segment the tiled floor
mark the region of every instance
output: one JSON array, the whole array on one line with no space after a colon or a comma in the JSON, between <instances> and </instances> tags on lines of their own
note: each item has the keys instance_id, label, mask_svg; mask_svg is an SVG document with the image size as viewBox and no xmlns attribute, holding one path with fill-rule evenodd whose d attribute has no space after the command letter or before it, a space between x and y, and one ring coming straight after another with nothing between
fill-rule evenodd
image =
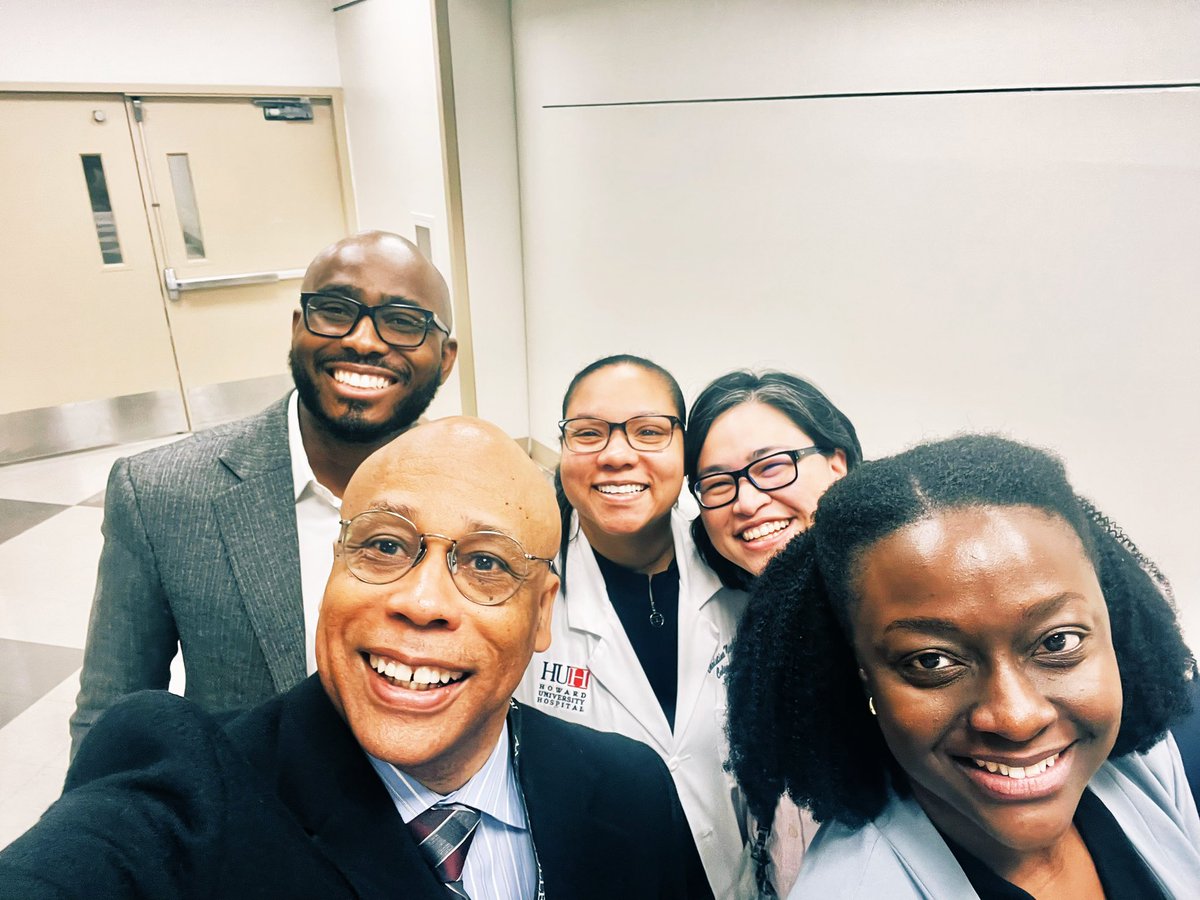
<instances>
[{"instance_id":1,"label":"tiled floor","mask_svg":"<svg viewBox=\"0 0 1200 900\"><path fill-rule=\"evenodd\" d=\"M68 719L73 709L100 546L103 493L109 469L116 458L176 439L171 438L0 467L0 848L26 830L59 794L66 770L69 747Z\"/></svg>"}]
</instances>

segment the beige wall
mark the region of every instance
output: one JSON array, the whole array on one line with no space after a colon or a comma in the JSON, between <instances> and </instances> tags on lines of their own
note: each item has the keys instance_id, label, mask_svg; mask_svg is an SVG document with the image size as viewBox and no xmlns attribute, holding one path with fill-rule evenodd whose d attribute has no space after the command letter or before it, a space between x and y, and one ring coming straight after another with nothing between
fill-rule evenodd
<instances>
[{"instance_id":1,"label":"beige wall","mask_svg":"<svg viewBox=\"0 0 1200 900\"><path fill-rule=\"evenodd\" d=\"M1079 485L1122 523L1176 582L1189 633L1200 642L1200 563L1189 524L1200 490L1189 461L1200 453L1200 367L1196 223L1200 202L1200 90L1021 92L566 108L554 105L832 93L1200 81L1200 5L1183 2L801 2L797 0L521 0L513 11L533 436L550 444L562 391L574 370L600 355L621 351L647 354L675 371L690 397L712 377L738 366L780 367L808 375L826 389L858 424L868 455L881 455L917 441L967 430L997 430L1061 451Z\"/></svg>"}]
</instances>

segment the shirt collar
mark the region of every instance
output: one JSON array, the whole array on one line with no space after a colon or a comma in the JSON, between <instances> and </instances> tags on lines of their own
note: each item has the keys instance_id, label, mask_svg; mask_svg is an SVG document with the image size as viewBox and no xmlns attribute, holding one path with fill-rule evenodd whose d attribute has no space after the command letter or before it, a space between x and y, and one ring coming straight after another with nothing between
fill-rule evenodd
<instances>
[{"instance_id":1,"label":"shirt collar","mask_svg":"<svg viewBox=\"0 0 1200 900\"><path fill-rule=\"evenodd\" d=\"M298 414L298 392L293 390L288 403L287 414L288 441L293 481L294 501L298 502L306 490L318 496L336 509L340 509L340 500L327 488L316 480L306 455L300 430Z\"/></svg>"},{"instance_id":2,"label":"shirt collar","mask_svg":"<svg viewBox=\"0 0 1200 900\"><path fill-rule=\"evenodd\" d=\"M462 787L445 795L438 794L395 766L368 754L368 760L382 779L403 820L407 823L430 807L440 802L455 802L465 804L513 828L528 829L528 822L510 751L509 726L507 720L496 745L483 767Z\"/></svg>"}]
</instances>

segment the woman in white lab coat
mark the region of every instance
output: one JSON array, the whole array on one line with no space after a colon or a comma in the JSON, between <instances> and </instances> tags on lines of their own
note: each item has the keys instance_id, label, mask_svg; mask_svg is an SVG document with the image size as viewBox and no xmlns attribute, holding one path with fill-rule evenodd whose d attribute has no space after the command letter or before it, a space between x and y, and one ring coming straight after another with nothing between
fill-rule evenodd
<instances>
[{"instance_id":1,"label":"woman in white lab coat","mask_svg":"<svg viewBox=\"0 0 1200 900\"><path fill-rule=\"evenodd\" d=\"M729 589L748 589L775 554L811 525L818 501L827 488L860 463L863 454L853 424L818 388L796 376L779 372L734 371L716 379L696 398L685 444L684 463L689 486L702 510L691 526L698 551ZM775 809L753 810L757 824L754 850L760 893L769 882L777 893L786 894L798 871L806 847L815 833L815 824L785 797Z\"/></svg>"},{"instance_id":2,"label":"woman in white lab coat","mask_svg":"<svg viewBox=\"0 0 1200 900\"><path fill-rule=\"evenodd\" d=\"M753 876L746 847L747 811L734 781L724 769L725 651L746 601L745 593L724 587L696 553L685 517L675 508L683 484L684 401L674 377L650 360L624 355L601 359L582 370L569 385L563 404L561 463L557 477L564 534L559 566L564 583L553 612L551 648L535 656L516 697L547 713L600 730L621 733L654 747L670 769L715 898L752 896Z\"/></svg>"}]
</instances>

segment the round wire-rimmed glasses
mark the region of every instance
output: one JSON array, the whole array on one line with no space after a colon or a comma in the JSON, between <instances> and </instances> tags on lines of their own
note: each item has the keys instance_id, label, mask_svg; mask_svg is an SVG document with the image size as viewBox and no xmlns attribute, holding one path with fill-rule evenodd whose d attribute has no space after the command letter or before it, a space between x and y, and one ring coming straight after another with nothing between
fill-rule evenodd
<instances>
[{"instance_id":1,"label":"round wire-rimmed glasses","mask_svg":"<svg viewBox=\"0 0 1200 900\"><path fill-rule=\"evenodd\" d=\"M717 509L733 503L738 497L740 482L743 478L760 491L770 492L789 486L797 480L799 472L798 462L808 456L830 452L827 448L812 446L805 448L781 451L764 456L737 470L709 473L690 483L689 489L703 509Z\"/></svg>"},{"instance_id":2,"label":"round wire-rimmed glasses","mask_svg":"<svg viewBox=\"0 0 1200 900\"><path fill-rule=\"evenodd\" d=\"M411 521L402 515L388 510L374 509L362 512L348 520L340 520L341 529L337 547L345 564L353 576L364 583L379 585L393 582L403 577L425 558L430 537L450 543L445 558L454 584L465 598L476 604L490 606L502 603L513 596L532 572L535 563L544 563L554 572L553 560L528 554L515 538L496 531L475 531L456 539L436 533L421 533Z\"/></svg>"},{"instance_id":3,"label":"round wire-rimmed glasses","mask_svg":"<svg viewBox=\"0 0 1200 900\"><path fill-rule=\"evenodd\" d=\"M306 330L320 337L337 338L344 337L354 331L363 317L370 317L380 341L400 349L412 349L422 345L431 326L449 335L450 331L436 314L430 310L411 304L388 303L377 306L369 306L358 301L338 295L319 292L302 292L300 296Z\"/></svg>"},{"instance_id":4,"label":"round wire-rimmed glasses","mask_svg":"<svg viewBox=\"0 0 1200 900\"><path fill-rule=\"evenodd\" d=\"M606 448L614 431L623 431L630 448L639 451L661 451L670 445L675 429L683 424L678 417L667 415L643 415L630 418L622 422L609 422L595 417L575 417L562 420L558 423L564 445L574 453L596 453Z\"/></svg>"}]
</instances>

